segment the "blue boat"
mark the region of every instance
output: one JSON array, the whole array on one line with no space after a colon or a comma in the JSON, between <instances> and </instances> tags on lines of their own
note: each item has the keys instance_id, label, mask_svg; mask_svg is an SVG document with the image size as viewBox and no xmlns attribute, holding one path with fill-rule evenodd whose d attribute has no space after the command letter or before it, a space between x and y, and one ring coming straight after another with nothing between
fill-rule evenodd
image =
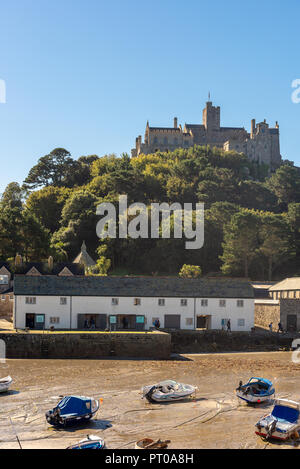
<instances>
[{"instance_id":1,"label":"blue boat","mask_svg":"<svg viewBox=\"0 0 300 469\"><path fill-rule=\"evenodd\" d=\"M99 402L95 399L89 397L79 396L66 396L61 400L55 408L46 412L46 419L48 423L54 426L65 426L69 424L79 423L81 421L89 420L95 415L99 408Z\"/></svg>"},{"instance_id":2,"label":"blue boat","mask_svg":"<svg viewBox=\"0 0 300 469\"><path fill-rule=\"evenodd\" d=\"M99 437L92 435L87 435L87 438L82 440L78 443L67 448L68 449L105 449L105 444L104 440Z\"/></svg>"},{"instance_id":3,"label":"blue boat","mask_svg":"<svg viewBox=\"0 0 300 469\"><path fill-rule=\"evenodd\" d=\"M272 382L264 378L252 377L245 385L240 380L239 386L236 390L237 397L249 403L260 403L268 401L275 393L275 390Z\"/></svg>"}]
</instances>

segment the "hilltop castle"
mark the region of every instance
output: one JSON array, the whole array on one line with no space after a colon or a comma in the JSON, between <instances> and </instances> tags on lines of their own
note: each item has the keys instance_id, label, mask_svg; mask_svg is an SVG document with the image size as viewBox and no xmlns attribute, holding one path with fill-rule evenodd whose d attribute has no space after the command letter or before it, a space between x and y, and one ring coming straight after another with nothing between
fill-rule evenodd
<instances>
[{"instance_id":1,"label":"hilltop castle","mask_svg":"<svg viewBox=\"0 0 300 469\"><path fill-rule=\"evenodd\" d=\"M249 134L243 127L220 127L220 107L213 106L212 102L208 101L203 112L203 124L185 124L183 130L180 124L178 127L177 118L174 118L174 126L169 128L167 127L150 127L147 121L144 143L142 143L142 136L136 137L136 146L131 152L133 157L137 156L142 153L147 154L159 151L172 151L178 148L188 148L194 145L208 145L212 147L218 147L228 151L233 150L248 156L251 160L267 164L272 171L280 165L281 161L279 134L279 126L277 121L274 129L270 128L266 121L256 124L255 118L251 122L251 130Z\"/></svg>"}]
</instances>

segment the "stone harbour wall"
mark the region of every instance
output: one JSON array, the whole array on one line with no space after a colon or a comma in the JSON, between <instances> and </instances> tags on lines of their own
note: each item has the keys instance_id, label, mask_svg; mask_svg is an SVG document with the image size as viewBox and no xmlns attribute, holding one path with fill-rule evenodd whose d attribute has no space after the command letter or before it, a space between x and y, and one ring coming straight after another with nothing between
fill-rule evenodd
<instances>
[{"instance_id":1,"label":"stone harbour wall","mask_svg":"<svg viewBox=\"0 0 300 469\"><path fill-rule=\"evenodd\" d=\"M243 352L260 351L270 351L289 350L294 336L289 334L279 334L275 332L272 333L268 331L264 332L233 332L229 333L225 331L175 331L170 333L172 338L172 353L184 354L203 353Z\"/></svg>"},{"instance_id":2,"label":"stone harbour wall","mask_svg":"<svg viewBox=\"0 0 300 469\"><path fill-rule=\"evenodd\" d=\"M80 359L103 358L120 358L169 359L171 351L171 339L170 335L162 332L153 331L155 332L131 333L66 333L25 333L27 332L0 333L0 339L4 340L6 347L6 358L49 358L58 359L75 358Z\"/></svg>"}]
</instances>

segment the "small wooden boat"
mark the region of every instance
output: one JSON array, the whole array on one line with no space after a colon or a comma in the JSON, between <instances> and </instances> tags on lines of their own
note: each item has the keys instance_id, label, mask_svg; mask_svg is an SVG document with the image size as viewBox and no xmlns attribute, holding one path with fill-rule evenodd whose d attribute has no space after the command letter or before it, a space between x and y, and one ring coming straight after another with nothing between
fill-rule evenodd
<instances>
[{"instance_id":1,"label":"small wooden boat","mask_svg":"<svg viewBox=\"0 0 300 469\"><path fill-rule=\"evenodd\" d=\"M97 436L93 435L87 435L87 438L86 438L82 440L78 443L67 448L68 449L105 449L105 443L103 439Z\"/></svg>"},{"instance_id":2,"label":"small wooden boat","mask_svg":"<svg viewBox=\"0 0 300 469\"><path fill-rule=\"evenodd\" d=\"M4 393L8 391L11 384L12 384L13 380L10 376L8 376L0 380L0 393Z\"/></svg>"},{"instance_id":3,"label":"small wooden boat","mask_svg":"<svg viewBox=\"0 0 300 469\"><path fill-rule=\"evenodd\" d=\"M158 440L154 440L149 438L145 438L140 440L135 444L135 449L166 449L168 448L168 444L172 441L168 440L162 441L160 439Z\"/></svg>"}]
</instances>

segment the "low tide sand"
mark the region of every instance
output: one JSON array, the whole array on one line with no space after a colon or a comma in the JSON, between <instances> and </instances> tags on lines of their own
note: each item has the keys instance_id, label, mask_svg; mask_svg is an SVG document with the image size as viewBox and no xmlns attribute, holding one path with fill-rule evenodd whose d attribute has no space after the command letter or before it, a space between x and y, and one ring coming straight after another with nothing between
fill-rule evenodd
<instances>
[{"instance_id":1,"label":"low tide sand","mask_svg":"<svg viewBox=\"0 0 300 469\"><path fill-rule=\"evenodd\" d=\"M248 406L236 398L234 391L240 380L246 381L252 376L261 376L272 380L276 388L276 396L300 401L300 365L293 364L291 352L273 352L267 353L192 355L177 357L169 361L111 360L9 360L0 366L0 378L9 374L15 379L10 393L0 395L0 448L18 448L16 432L24 448L64 448L77 442L89 433L103 437L109 449L124 448L134 448L134 442L144 437L167 439L171 440L170 448L230 448L243 449L296 448L295 443L268 443L255 435L254 426L259 418L270 411L272 404ZM45 422L45 411L55 406L61 396L70 394L85 395L103 399L103 404L95 418L83 426L55 429ZM168 404L150 404L141 398L141 386L152 384L165 379L171 379L196 385L199 389L194 399Z\"/></svg>"}]
</instances>

